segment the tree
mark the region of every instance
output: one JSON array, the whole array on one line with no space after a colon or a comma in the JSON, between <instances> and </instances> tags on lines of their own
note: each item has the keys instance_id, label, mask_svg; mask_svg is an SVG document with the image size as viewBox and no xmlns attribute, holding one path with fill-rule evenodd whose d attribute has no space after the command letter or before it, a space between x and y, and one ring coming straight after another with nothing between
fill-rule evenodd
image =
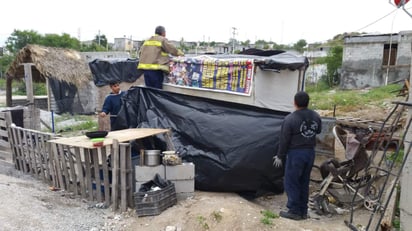
<instances>
[{"instance_id":1,"label":"tree","mask_svg":"<svg viewBox=\"0 0 412 231\"><path fill-rule=\"evenodd\" d=\"M294 49L302 53L303 53L304 49L305 48L307 44L306 40L302 39L301 38L298 42L293 45L293 49Z\"/></svg>"},{"instance_id":2,"label":"tree","mask_svg":"<svg viewBox=\"0 0 412 231\"><path fill-rule=\"evenodd\" d=\"M42 38L42 36L35 31L31 30L26 30L22 31L18 30L14 30L10 37L9 36L5 43L6 44L6 48L12 53L16 53L17 52L28 44L39 44Z\"/></svg>"},{"instance_id":3,"label":"tree","mask_svg":"<svg viewBox=\"0 0 412 231\"><path fill-rule=\"evenodd\" d=\"M70 35L65 33L61 35L55 34L47 34L44 36L32 30L29 31L27 30L22 31L18 30L14 30L10 37L6 40L6 46L9 51L14 54L24 47L29 44L36 44L45 46L54 47L68 48L78 50L80 49L80 42L78 39L70 37Z\"/></svg>"},{"instance_id":4,"label":"tree","mask_svg":"<svg viewBox=\"0 0 412 231\"><path fill-rule=\"evenodd\" d=\"M46 34L40 41L40 45L52 47L56 47L67 48L78 50L80 49L80 42L78 39L70 37L70 35L65 33L64 32L61 36L57 34Z\"/></svg>"},{"instance_id":5,"label":"tree","mask_svg":"<svg viewBox=\"0 0 412 231\"><path fill-rule=\"evenodd\" d=\"M80 51L84 52L99 51L105 51L107 50L106 47L101 46L96 43L93 43L89 45L83 45L80 50Z\"/></svg>"},{"instance_id":6,"label":"tree","mask_svg":"<svg viewBox=\"0 0 412 231\"><path fill-rule=\"evenodd\" d=\"M326 76L323 76L322 79L325 83L326 82L329 87L332 87L338 84L339 84L340 79L339 74L339 70L342 65L343 47L340 45L336 45L338 46L333 46L329 51L327 56L322 60L320 60L320 63L324 63L327 65L327 69Z\"/></svg>"},{"instance_id":7,"label":"tree","mask_svg":"<svg viewBox=\"0 0 412 231\"><path fill-rule=\"evenodd\" d=\"M1 57L0 58L0 76L1 78L5 78L5 73L8 69L10 65L13 61L15 57L12 55L5 55Z\"/></svg>"},{"instance_id":8,"label":"tree","mask_svg":"<svg viewBox=\"0 0 412 231\"><path fill-rule=\"evenodd\" d=\"M108 42L106 37L103 33L103 35L96 35L94 40L92 41L95 43L103 47L107 47Z\"/></svg>"},{"instance_id":9,"label":"tree","mask_svg":"<svg viewBox=\"0 0 412 231\"><path fill-rule=\"evenodd\" d=\"M249 39L243 42L241 42L242 47L243 46L247 46L246 47L250 45L250 40Z\"/></svg>"}]
</instances>

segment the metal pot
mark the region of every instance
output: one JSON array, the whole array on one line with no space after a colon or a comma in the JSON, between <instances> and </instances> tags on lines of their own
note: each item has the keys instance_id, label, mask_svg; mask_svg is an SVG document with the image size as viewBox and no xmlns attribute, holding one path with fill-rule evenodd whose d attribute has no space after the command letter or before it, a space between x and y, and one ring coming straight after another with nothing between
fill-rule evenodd
<instances>
[{"instance_id":1,"label":"metal pot","mask_svg":"<svg viewBox=\"0 0 412 231\"><path fill-rule=\"evenodd\" d=\"M160 150L145 150L144 153L144 165L151 166L155 166L160 165Z\"/></svg>"}]
</instances>

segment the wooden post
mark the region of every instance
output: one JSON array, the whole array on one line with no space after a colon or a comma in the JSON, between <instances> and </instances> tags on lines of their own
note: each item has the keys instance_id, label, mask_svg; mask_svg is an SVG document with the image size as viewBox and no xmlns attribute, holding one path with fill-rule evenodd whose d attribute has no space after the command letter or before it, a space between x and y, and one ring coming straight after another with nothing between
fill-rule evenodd
<instances>
[{"instance_id":1,"label":"wooden post","mask_svg":"<svg viewBox=\"0 0 412 231\"><path fill-rule=\"evenodd\" d=\"M127 153L126 152L127 148L126 144L122 143L120 143L119 153L120 155L120 191L121 189L120 196L121 197L120 204L120 210L121 212L125 212L127 209L127 185L128 187L127 180L127 172L126 157Z\"/></svg>"},{"instance_id":2,"label":"wooden post","mask_svg":"<svg viewBox=\"0 0 412 231\"><path fill-rule=\"evenodd\" d=\"M6 106L8 107L12 107L12 76L10 76L6 74Z\"/></svg>"},{"instance_id":3,"label":"wooden post","mask_svg":"<svg viewBox=\"0 0 412 231\"><path fill-rule=\"evenodd\" d=\"M113 139L112 150L112 208L113 210L117 210L119 203L118 199L119 197L119 188L118 190L119 182L119 143L117 139Z\"/></svg>"},{"instance_id":4,"label":"wooden post","mask_svg":"<svg viewBox=\"0 0 412 231\"><path fill-rule=\"evenodd\" d=\"M47 108L50 113L51 110L51 98L50 89L49 82L49 78L46 78L46 84L47 100Z\"/></svg>"},{"instance_id":5,"label":"wooden post","mask_svg":"<svg viewBox=\"0 0 412 231\"><path fill-rule=\"evenodd\" d=\"M32 121L29 126L31 126L28 128L36 130L40 124L36 123L40 121L40 120L37 113L35 111L34 98L33 87L32 74L31 67L35 64L31 63L25 63L21 65L25 66L24 67L25 77L26 89L27 99L29 104L28 106L30 117Z\"/></svg>"}]
</instances>

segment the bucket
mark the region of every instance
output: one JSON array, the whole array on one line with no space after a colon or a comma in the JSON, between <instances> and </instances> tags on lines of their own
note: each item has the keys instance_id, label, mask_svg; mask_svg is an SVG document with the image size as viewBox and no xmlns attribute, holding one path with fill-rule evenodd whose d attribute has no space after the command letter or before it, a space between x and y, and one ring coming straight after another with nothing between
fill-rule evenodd
<instances>
[{"instance_id":1,"label":"bucket","mask_svg":"<svg viewBox=\"0 0 412 231\"><path fill-rule=\"evenodd\" d=\"M160 165L160 150L145 150L144 153L144 165L149 166L155 166Z\"/></svg>"}]
</instances>

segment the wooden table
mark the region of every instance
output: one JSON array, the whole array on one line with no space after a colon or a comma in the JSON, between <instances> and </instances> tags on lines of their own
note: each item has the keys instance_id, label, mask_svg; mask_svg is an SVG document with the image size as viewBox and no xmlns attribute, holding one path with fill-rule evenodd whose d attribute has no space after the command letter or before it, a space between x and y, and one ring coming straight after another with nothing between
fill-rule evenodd
<instances>
[{"instance_id":1,"label":"wooden table","mask_svg":"<svg viewBox=\"0 0 412 231\"><path fill-rule=\"evenodd\" d=\"M104 138L104 142L103 146L109 145L113 145L113 140L117 140L120 143L139 139L149 137L155 135L167 133L170 131L168 129L164 129L142 128L132 128L130 129L126 129L114 131L109 132L107 136ZM70 137L51 140L48 142L59 144L91 149L95 149L91 140L91 139L84 135L79 136Z\"/></svg>"},{"instance_id":2,"label":"wooden table","mask_svg":"<svg viewBox=\"0 0 412 231\"><path fill-rule=\"evenodd\" d=\"M109 132L105 139L102 147L94 147L92 140L85 135L49 140L54 166L53 182L55 186L72 192L90 200L104 201L107 205L112 203L113 208L117 210L118 204L118 199L120 196L120 207L123 212L129 207L133 207L133 182L131 158L131 148L129 141L135 140L158 135L163 135L169 150L174 150L170 137L170 129L136 128ZM106 160L109 155L111 156L110 167Z\"/></svg>"}]
</instances>

